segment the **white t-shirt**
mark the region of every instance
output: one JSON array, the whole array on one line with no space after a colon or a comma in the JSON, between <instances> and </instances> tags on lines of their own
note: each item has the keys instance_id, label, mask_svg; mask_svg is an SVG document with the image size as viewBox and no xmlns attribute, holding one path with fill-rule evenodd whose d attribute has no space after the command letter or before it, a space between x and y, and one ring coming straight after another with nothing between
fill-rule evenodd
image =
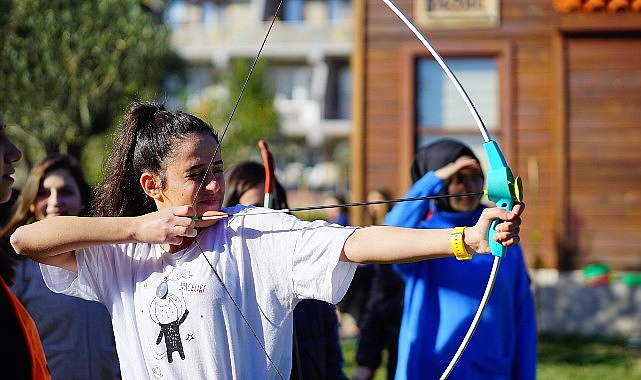
<instances>
[{"instance_id":1,"label":"white t-shirt","mask_svg":"<svg viewBox=\"0 0 641 380\"><path fill-rule=\"evenodd\" d=\"M345 295L357 264L340 262L339 258L345 241L354 230L320 221L304 222L286 214L232 216L199 233L195 244L175 254L165 253L158 244L122 244L93 247L76 251L78 274L56 267L41 265L44 281L54 291L104 303L111 313L123 379L277 379L289 377L292 363L292 312L299 299L313 298L336 303ZM227 212L250 214L260 209L237 206Z\"/></svg>"}]
</instances>

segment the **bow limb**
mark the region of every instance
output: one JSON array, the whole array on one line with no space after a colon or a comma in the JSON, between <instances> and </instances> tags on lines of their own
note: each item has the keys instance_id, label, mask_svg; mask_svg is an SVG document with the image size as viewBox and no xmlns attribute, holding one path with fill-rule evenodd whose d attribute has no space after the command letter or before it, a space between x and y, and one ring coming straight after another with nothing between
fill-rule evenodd
<instances>
[{"instance_id":1,"label":"bow limb","mask_svg":"<svg viewBox=\"0 0 641 380\"><path fill-rule=\"evenodd\" d=\"M264 167L265 171L265 177L264 200L263 206L266 208L274 208L275 195L274 188L275 190L274 182L275 178L274 171L275 171L274 166L273 157L266 142L264 140L260 140L258 143L260 149Z\"/></svg>"},{"instance_id":2,"label":"bow limb","mask_svg":"<svg viewBox=\"0 0 641 380\"><path fill-rule=\"evenodd\" d=\"M519 177L514 178L497 143L491 139L488 131L471 99L457 78L440 55L427 39L391 0L382 0L386 5L399 17L428 50L446 74L461 96L473 117L485 141L484 147L490 166L487 176L487 188L486 192L488 199L500 207L511 210L516 202L520 202L522 195L522 183ZM494 261L484 294L473 320L457 351L439 379L443 380L448 377L464 351L480 321L481 316L491 294L496 278L501 259L505 256L506 248L499 243L494 241L495 227L501 221L497 219L492 222L488 232L488 240L491 252L494 256Z\"/></svg>"},{"instance_id":3,"label":"bow limb","mask_svg":"<svg viewBox=\"0 0 641 380\"><path fill-rule=\"evenodd\" d=\"M520 202L522 195L522 183L520 177L514 177L497 143L491 139L490 135L476 107L456 76L447 65L439 53L428 40L391 0L382 0L404 23L421 42L431 54L455 87L469 110L485 142L484 147L490 166L487 177L487 188L486 192L489 200L501 207L511 210L515 202ZM499 221L492 223L488 237L493 255L501 257L505 256L505 248L498 243L493 244L494 228Z\"/></svg>"}]
</instances>

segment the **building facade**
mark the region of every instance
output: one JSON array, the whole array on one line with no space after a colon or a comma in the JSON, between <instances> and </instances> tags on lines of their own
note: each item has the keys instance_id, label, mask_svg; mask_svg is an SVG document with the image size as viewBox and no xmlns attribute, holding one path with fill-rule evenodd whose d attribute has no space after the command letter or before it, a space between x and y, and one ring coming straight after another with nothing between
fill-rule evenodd
<instances>
[{"instance_id":1,"label":"building facade","mask_svg":"<svg viewBox=\"0 0 641 380\"><path fill-rule=\"evenodd\" d=\"M278 8L279 2L274 0L217 0L213 1L173 1L165 8L165 19L173 27L172 42L177 51L188 63L188 101L196 101L207 94L217 83L219 73L227 68L232 58L256 59L260 50L260 59L267 62L267 79L275 94L275 105L281 116L281 133L288 138L297 139L306 147L300 157L300 161L280 168L280 179L287 185L295 186L295 181L307 167L308 177L307 186L321 189L332 188L347 182L349 166L345 157L343 166L338 162L349 148L349 137L351 133L351 74L349 63L353 41L353 20L351 0L286 1ZM278 11L277 22L270 28L273 15Z\"/></svg>"},{"instance_id":2,"label":"building facade","mask_svg":"<svg viewBox=\"0 0 641 380\"><path fill-rule=\"evenodd\" d=\"M577 269L598 261L619 270L641 270L641 247L636 243L641 229L641 131L638 127L641 112L641 0L397 0L397 5L438 50L472 99L492 138L499 143L514 173L523 177L527 208L522 239L529 266L539 268ZM276 93L276 105L283 117L282 130L288 137L302 139L315 157L302 159L306 164L333 161L341 148L344 155L351 137L348 164L334 180L348 183L353 202L363 200L368 190L387 187L394 197L401 197L410 184L409 167L416 148L442 136L459 138L483 155L481 134L465 105L424 46L381 0L296 0L283 2L276 25L272 28L260 56L269 62L269 79ZM165 12L174 28L174 45L189 62L190 86L188 93L196 97L216 82L216 72L225 68L232 57L255 58L279 2L270 0L222 1L173 1ZM364 219L362 207L351 209L352 224L360 224Z\"/></svg>"},{"instance_id":3,"label":"building facade","mask_svg":"<svg viewBox=\"0 0 641 380\"><path fill-rule=\"evenodd\" d=\"M513 172L523 178L527 209L521 236L529 267L539 268L579 269L590 263L602 262L617 270L641 270L641 246L637 243L641 230L641 38L641 0L488 0L484 1L436 0L397 0L397 5L438 50L472 98L493 139L499 143ZM485 155L482 150L483 139L469 112L426 48L382 1L356 0L354 8L355 28L353 76L353 97L352 192L362 198L369 189L386 186L399 198L410 185L409 167L416 148L436 138L447 136L461 139ZM359 211L353 211L355 220L362 218Z\"/></svg>"}]
</instances>

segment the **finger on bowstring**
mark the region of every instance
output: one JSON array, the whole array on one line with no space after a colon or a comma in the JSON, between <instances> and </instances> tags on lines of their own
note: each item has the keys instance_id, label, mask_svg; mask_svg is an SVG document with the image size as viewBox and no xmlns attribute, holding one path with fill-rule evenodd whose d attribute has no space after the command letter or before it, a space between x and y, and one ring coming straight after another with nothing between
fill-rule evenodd
<instances>
[{"instance_id":1,"label":"finger on bowstring","mask_svg":"<svg viewBox=\"0 0 641 380\"><path fill-rule=\"evenodd\" d=\"M176 206L172 208L172 211L174 215L179 216L190 217L194 215L195 215L195 209L190 205L182 205L180 206Z\"/></svg>"},{"instance_id":2,"label":"finger on bowstring","mask_svg":"<svg viewBox=\"0 0 641 380\"><path fill-rule=\"evenodd\" d=\"M177 226L175 227L176 235L182 237L194 237L197 235L197 231L194 227L194 221L190 219L190 224L187 226Z\"/></svg>"},{"instance_id":3,"label":"finger on bowstring","mask_svg":"<svg viewBox=\"0 0 641 380\"><path fill-rule=\"evenodd\" d=\"M164 242L165 244L178 245L182 244L183 240L183 236L178 235L174 234L170 234L170 235L165 237Z\"/></svg>"}]
</instances>

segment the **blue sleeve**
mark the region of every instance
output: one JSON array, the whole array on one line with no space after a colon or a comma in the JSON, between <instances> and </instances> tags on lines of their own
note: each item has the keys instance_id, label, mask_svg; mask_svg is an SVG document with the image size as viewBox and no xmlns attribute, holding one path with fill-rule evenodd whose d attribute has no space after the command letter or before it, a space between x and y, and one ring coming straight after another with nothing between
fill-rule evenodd
<instances>
[{"instance_id":1,"label":"blue sleeve","mask_svg":"<svg viewBox=\"0 0 641 380\"><path fill-rule=\"evenodd\" d=\"M510 249L509 253L517 257L519 262L516 267L521 269L517 276L515 276L515 287L514 296L516 297L515 304L516 309L515 314L517 319L516 324L518 340L514 357L514 364L515 372L512 378L520 380L534 380L536 376L537 350L537 333L535 308L530 279L523 257L520 245L516 245Z\"/></svg>"},{"instance_id":2,"label":"blue sleeve","mask_svg":"<svg viewBox=\"0 0 641 380\"><path fill-rule=\"evenodd\" d=\"M419 201L409 201L397 203L386 216L383 222L384 225L406 227L415 228L428 212L430 205L430 200L421 200ZM438 194L445 186L444 182L435 175L433 171L429 171L411 187L405 195L405 198L409 198L430 196Z\"/></svg>"}]
</instances>

